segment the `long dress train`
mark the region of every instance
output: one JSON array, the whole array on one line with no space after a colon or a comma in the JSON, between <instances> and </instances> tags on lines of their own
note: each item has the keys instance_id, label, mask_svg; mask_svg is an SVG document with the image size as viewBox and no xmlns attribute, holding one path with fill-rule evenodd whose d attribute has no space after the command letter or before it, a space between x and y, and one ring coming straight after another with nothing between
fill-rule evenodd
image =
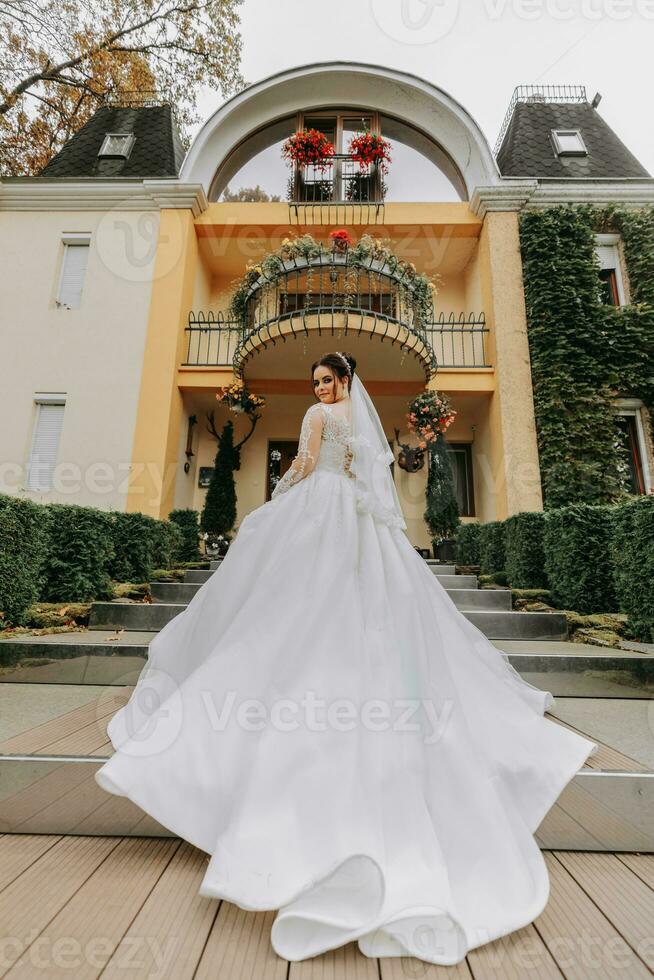
<instances>
[{"instance_id":1,"label":"long dress train","mask_svg":"<svg viewBox=\"0 0 654 980\"><path fill-rule=\"evenodd\" d=\"M349 423L330 406L317 402L304 416L296 466L277 484L273 499L246 515L221 565L187 605L150 643L148 659L128 704L113 717L107 729L116 753L96 772L97 783L109 792L127 796L167 828L211 855L199 890L202 895L226 899L247 910L278 909L270 939L276 954L290 960L306 959L355 939L367 957L412 955L429 962L455 965L472 949L528 924L545 908L550 878L534 833L552 804L598 744L544 717L555 698L523 680L500 651L460 612L402 530L357 512L353 480L348 469Z\"/></svg>"}]
</instances>

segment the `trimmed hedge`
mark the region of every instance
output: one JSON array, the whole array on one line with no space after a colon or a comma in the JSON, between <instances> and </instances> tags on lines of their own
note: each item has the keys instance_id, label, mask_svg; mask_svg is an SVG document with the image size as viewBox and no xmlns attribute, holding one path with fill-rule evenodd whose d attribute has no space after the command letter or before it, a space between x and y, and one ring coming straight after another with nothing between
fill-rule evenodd
<instances>
[{"instance_id":1,"label":"trimmed hedge","mask_svg":"<svg viewBox=\"0 0 654 980\"><path fill-rule=\"evenodd\" d=\"M551 593L557 606L574 610L582 614L618 611L612 560L613 507L606 505L572 504L564 507L546 511L543 540L546 572Z\"/></svg>"},{"instance_id":2,"label":"trimmed hedge","mask_svg":"<svg viewBox=\"0 0 654 980\"><path fill-rule=\"evenodd\" d=\"M505 521L493 521L480 525L479 545L480 549L480 570L483 575L505 570Z\"/></svg>"},{"instance_id":3,"label":"trimmed hedge","mask_svg":"<svg viewBox=\"0 0 654 980\"><path fill-rule=\"evenodd\" d=\"M462 565L475 565L479 564L480 558L480 529L482 525L478 523L463 523L458 526L455 536L455 562Z\"/></svg>"},{"instance_id":4,"label":"trimmed hedge","mask_svg":"<svg viewBox=\"0 0 654 980\"><path fill-rule=\"evenodd\" d=\"M42 506L51 517L44 571L44 582L41 599L52 602L65 601L89 601L95 599L105 599L111 597L110 570L114 555L114 526L112 514L95 508L66 504L50 504Z\"/></svg>"},{"instance_id":5,"label":"trimmed hedge","mask_svg":"<svg viewBox=\"0 0 654 980\"><path fill-rule=\"evenodd\" d=\"M654 641L654 495L638 498L624 505L612 508L611 516L612 524L612 557L614 585L620 609L628 614L628 623L631 630L645 642Z\"/></svg>"},{"instance_id":6,"label":"trimmed hedge","mask_svg":"<svg viewBox=\"0 0 654 980\"><path fill-rule=\"evenodd\" d=\"M42 506L30 500L0 494L0 619L21 626L21 618L25 610L39 598L43 583L43 572L48 545L50 515Z\"/></svg>"},{"instance_id":7,"label":"trimmed hedge","mask_svg":"<svg viewBox=\"0 0 654 980\"><path fill-rule=\"evenodd\" d=\"M457 535L457 561L466 565L475 553L474 539L478 539L482 574L495 577L505 573L513 589L548 589L556 606L583 614L622 612L628 614L628 627L634 636L645 642L654 641L654 495L635 497L625 503L610 505L573 504L543 512L521 512L504 521L478 525L463 525Z\"/></svg>"},{"instance_id":8,"label":"trimmed hedge","mask_svg":"<svg viewBox=\"0 0 654 980\"><path fill-rule=\"evenodd\" d=\"M194 558L198 559L197 530L192 532L192 521L187 521L187 540L179 523L159 520L140 513L123 513L70 504L45 504L0 494L0 621L21 626L24 611L34 602L85 602L113 597L111 580L141 582L149 580L156 569L166 569L187 558L193 533L196 541ZM194 515L197 529L197 512L188 511Z\"/></svg>"},{"instance_id":9,"label":"trimmed hedge","mask_svg":"<svg viewBox=\"0 0 654 980\"><path fill-rule=\"evenodd\" d=\"M181 560L183 536L179 526L169 521L162 521L139 512L113 512L114 530L114 557L110 569L111 577L118 581L139 583L149 581L155 569L166 568Z\"/></svg>"},{"instance_id":10,"label":"trimmed hedge","mask_svg":"<svg viewBox=\"0 0 654 980\"><path fill-rule=\"evenodd\" d=\"M184 560L181 556L183 548L183 534L181 528L173 522L157 520L153 529L153 538L154 542L153 557L154 568L169 568Z\"/></svg>"},{"instance_id":11,"label":"trimmed hedge","mask_svg":"<svg viewBox=\"0 0 654 980\"><path fill-rule=\"evenodd\" d=\"M201 558L199 547L199 513L195 510L189 509L176 509L170 512L169 521L180 529L182 535L180 547L176 556L179 561L186 562L194 562Z\"/></svg>"},{"instance_id":12,"label":"trimmed hedge","mask_svg":"<svg viewBox=\"0 0 654 980\"><path fill-rule=\"evenodd\" d=\"M510 517L504 522L505 530L505 570L512 587L525 589L547 588L547 576L545 572L545 559L543 546L544 516L543 512L521 512Z\"/></svg>"}]
</instances>

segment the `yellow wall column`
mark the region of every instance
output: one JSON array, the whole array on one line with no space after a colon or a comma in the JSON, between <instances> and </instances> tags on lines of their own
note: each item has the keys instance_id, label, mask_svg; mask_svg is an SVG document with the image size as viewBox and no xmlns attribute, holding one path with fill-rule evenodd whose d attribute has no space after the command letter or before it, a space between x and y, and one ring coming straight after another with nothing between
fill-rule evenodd
<instances>
[{"instance_id":1,"label":"yellow wall column","mask_svg":"<svg viewBox=\"0 0 654 980\"><path fill-rule=\"evenodd\" d=\"M518 216L516 212L488 212L485 218L480 240L480 269L483 306L491 326L489 354L495 368L496 388L489 404L489 452L486 459L478 460L478 469L484 482L483 495L495 502L494 515L486 518L501 520L519 511L539 511L543 509L536 431L519 239Z\"/></svg>"},{"instance_id":2,"label":"yellow wall column","mask_svg":"<svg viewBox=\"0 0 654 980\"><path fill-rule=\"evenodd\" d=\"M178 454L183 413L183 399L177 383L178 366L182 359L185 339L184 328L191 305L198 258L197 241L192 211L183 209L161 209L152 294L145 347L126 507L128 512L141 512L157 518L166 518L173 506L174 489L179 463Z\"/></svg>"}]
</instances>

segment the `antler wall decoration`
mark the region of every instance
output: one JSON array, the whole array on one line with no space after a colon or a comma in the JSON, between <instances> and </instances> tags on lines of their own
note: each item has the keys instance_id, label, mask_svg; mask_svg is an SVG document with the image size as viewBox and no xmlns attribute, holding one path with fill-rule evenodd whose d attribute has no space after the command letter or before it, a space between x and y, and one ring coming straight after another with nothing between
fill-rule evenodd
<instances>
[{"instance_id":1,"label":"antler wall decoration","mask_svg":"<svg viewBox=\"0 0 654 980\"><path fill-rule=\"evenodd\" d=\"M395 427L395 440L400 450L398 458L398 464L401 468L410 473L416 472L424 466L425 458L425 450L419 447L413 447L408 444L400 443L400 437L399 430Z\"/></svg>"}]
</instances>

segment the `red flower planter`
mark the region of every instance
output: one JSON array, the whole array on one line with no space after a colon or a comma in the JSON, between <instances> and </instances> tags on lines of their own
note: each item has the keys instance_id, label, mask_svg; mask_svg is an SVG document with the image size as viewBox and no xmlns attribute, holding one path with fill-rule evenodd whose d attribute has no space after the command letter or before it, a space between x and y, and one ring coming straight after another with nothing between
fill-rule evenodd
<instances>
[{"instance_id":1,"label":"red flower planter","mask_svg":"<svg viewBox=\"0 0 654 980\"><path fill-rule=\"evenodd\" d=\"M348 144L348 151L354 160L367 170L372 165L377 165L383 175L389 173L387 164L391 161L390 150L390 142L382 137L366 131L357 134L351 138Z\"/></svg>"},{"instance_id":2,"label":"red flower planter","mask_svg":"<svg viewBox=\"0 0 654 980\"><path fill-rule=\"evenodd\" d=\"M318 170L324 171L329 168L333 156L335 152L334 146L323 133L316 129L297 131L282 144L282 156L289 161L301 166L313 166Z\"/></svg>"}]
</instances>

